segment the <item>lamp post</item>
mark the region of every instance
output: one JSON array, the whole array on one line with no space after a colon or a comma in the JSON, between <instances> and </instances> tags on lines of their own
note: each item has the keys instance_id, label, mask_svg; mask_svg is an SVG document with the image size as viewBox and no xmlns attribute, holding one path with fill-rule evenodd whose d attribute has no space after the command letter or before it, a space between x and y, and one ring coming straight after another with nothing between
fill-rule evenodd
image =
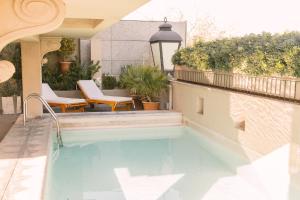
<instances>
[{"instance_id":1,"label":"lamp post","mask_svg":"<svg viewBox=\"0 0 300 200\"><path fill-rule=\"evenodd\" d=\"M174 67L171 60L175 52L180 48L182 40L181 36L177 33L173 31L172 30L172 25L168 23L167 22L167 18L164 18L164 24L160 25L159 27L159 31L152 35L149 41L150 43L151 51L153 59L154 65L160 67L162 71L168 72L172 72L174 69Z\"/></svg>"}]
</instances>

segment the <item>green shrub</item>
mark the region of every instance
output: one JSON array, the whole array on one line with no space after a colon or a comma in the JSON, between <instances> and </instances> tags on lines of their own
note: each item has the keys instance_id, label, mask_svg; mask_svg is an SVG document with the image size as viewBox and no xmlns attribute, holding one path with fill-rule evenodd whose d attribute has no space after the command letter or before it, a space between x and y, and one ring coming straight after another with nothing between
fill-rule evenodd
<instances>
[{"instance_id":1,"label":"green shrub","mask_svg":"<svg viewBox=\"0 0 300 200\"><path fill-rule=\"evenodd\" d=\"M72 63L69 71L65 73L61 73L58 63L56 67L52 69L44 65L42 69L43 82L48 83L52 89L57 90L72 90L76 89L76 85L78 80L89 80L93 78L93 76L99 69L100 68L99 61L95 63L91 62L87 64L81 65L78 59L76 59L76 61Z\"/></svg>"},{"instance_id":2,"label":"green shrub","mask_svg":"<svg viewBox=\"0 0 300 200\"><path fill-rule=\"evenodd\" d=\"M19 92L17 82L14 78L12 78L7 81L0 84L0 97L9 97L15 95L19 95Z\"/></svg>"},{"instance_id":3,"label":"green shrub","mask_svg":"<svg viewBox=\"0 0 300 200\"><path fill-rule=\"evenodd\" d=\"M180 65L185 65L194 69L205 70L211 70L228 71L241 72L254 75L270 75L293 76L300 77L300 32L289 32L291 33L277 34L273 35L269 33L256 34L252 34L241 37L229 38L205 42L201 41L197 42L193 47L183 48L176 52L172 59L173 64Z\"/></svg>"},{"instance_id":4,"label":"green shrub","mask_svg":"<svg viewBox=\"0 0 300 200\"><path fill-rule=\"evenodd\" d=\"M167 81L167 76L163 73L157 67L147 66L127 66L127 67L123 69L121 74L120 77L120 82L121 86L129 90L132 95L136 95L140 97L143 101L147 101L152 102L158 100L161 93L163 91L167 88L168 80Z\"/></svg>"},{"instance_id":5,"label":"green shrub","mask_svg":"<svg viewBox=\"0 0 300 200\"><path fill-rule=\"evenodd\" d=\"M106 74L103 74L102 77L102 89L113 89L117 87L118 86L118 82L116 78L116 77Z\"/></svg>"}]
</instances>

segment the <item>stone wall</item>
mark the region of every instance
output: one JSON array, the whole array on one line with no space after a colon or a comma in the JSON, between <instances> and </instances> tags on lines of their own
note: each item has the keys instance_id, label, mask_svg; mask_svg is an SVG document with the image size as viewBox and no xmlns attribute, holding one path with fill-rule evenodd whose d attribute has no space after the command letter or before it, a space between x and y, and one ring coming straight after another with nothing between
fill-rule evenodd
<instances>
[{"instance_id":1,"label":"stone wall","mask_svg":"<svg viewBox=\"0 0 300 200\"><path fill-rule=\"evenodd\" d=\"M106 30L95 35L90 42L86 40L81 42L81 49L84 49L86 45L91 45L91 59L95 61L99 60L101 61L102 69L101 69L103 73L108 73L114 75L119 75L121 70L122 66L130 64L153 64L149 41L151 35L158 31L158 26L164 22L158 21L120 21ZM182 46L185 47L186 29L186 22L168 22L173 25L173 30L180 34L184 41L183 42ZM88 54L82 53L81 56L81 60L89 60L84 56L89 56Z\"/></svg>"}]
</instances>

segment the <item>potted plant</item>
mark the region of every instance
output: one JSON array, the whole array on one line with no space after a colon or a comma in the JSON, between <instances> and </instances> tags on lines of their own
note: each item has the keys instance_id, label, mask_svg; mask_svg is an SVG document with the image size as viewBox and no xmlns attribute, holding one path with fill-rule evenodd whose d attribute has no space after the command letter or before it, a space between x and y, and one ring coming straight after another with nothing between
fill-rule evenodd
<instances>
[{"instance_id":1,"label":"potted plant","mask_svg":"<svg viewBox=\"0 0 300 200\"><path fill-rule=\"evenodd\" d=\"M159 97L160 99L161 92L167 88L168 80L166 75L160 71L157 67L147 66L128 66L123 72L120 77L120 82L123 87L127 88L132 95L136 95L141 99L143 104L144 110L158 110L160 106Z\"/></svg>"},{"instance_id":2,"label":"potted plant","mask_svg":"<svg viewBox=\"0 0 300 200\"><path fill-rule=\"evenodd\" d=\"M136 88L134 87L135 83L132 80L139 77L140 76L138 70L134 70L132 65L126 65L121 68L121 73L119 77L119 87L123 89L127 89L134 102L136 111L137 110L143 110L143 106L141 98L138 94L137 96Z\"/></svg>"},{"instance_id":3,"label":"potted plant","mask_svg":"<svg viewBox=\"0 0 300 200\"><path fill-rule=\"evenodd\" d=\"M42 69L42 78L43 82L48 83L52 89L57 90L63 91L74 90L76 89L77 81L80 80L89 80L93 79L93 76L98 72L101 67L99 61L96 62L92 61L85 63L81 64L79 60L76 56L70 67L70 72L61 74L61 73L58 66L54 68L50 68L49 66L45 65Z\"/></svg>"},{"instance_id":4,"label":"potted plant","mask_svg":"<svg viewBox=\"0 0 300 200\"><path fill-rule=\"evenodd\" d=\"M64 73L68 72L70 68L72 58L70 57L74 52L76 47L75 40L72 38L63 38L61 41L61 46L59 50L58 50L61 57L60 66L61 72Z\"/></svg>"}]
</instances>

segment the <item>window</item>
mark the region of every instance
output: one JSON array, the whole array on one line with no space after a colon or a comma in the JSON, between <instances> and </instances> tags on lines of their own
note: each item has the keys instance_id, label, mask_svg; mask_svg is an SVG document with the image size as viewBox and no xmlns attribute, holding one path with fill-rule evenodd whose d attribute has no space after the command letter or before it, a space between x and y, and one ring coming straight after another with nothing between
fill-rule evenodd
<instances>
[{"instance_id":1,"label":"window","mask_svg":"<svg viewBox=\"0 0 300 200\"><path fill-rule=\"evenodd\" d=\"M204 113L204 99L200 97L199 97L197 101L197 113L203 115Z\"/></svg>"}]
</instances>

